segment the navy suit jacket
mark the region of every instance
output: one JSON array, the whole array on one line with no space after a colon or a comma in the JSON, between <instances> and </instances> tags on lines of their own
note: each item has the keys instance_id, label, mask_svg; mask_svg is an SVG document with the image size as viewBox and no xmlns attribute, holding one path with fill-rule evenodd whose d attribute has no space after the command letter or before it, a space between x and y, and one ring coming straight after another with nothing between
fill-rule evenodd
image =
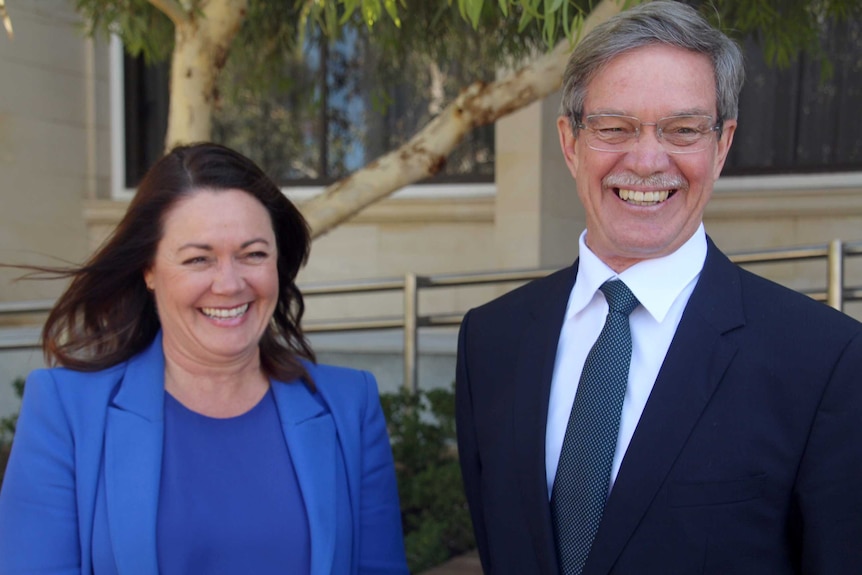
<instances>
[{"instance_id":1,"label":"navy suit jacket","mask_svg":"<svg viewBox=\"0 0 862 575\"><path fill-rule=\"evenodd\" d=\"M99 372L85 373L62 369L38 370L30 374L0 499L0 574L24 573L152 575L158 573L156 526L163 442L164 362L160 335L147 350L123 363ZM311 571L312 575L407 574L392 453L373 375L355 370L308 364L307 368L318 389L313 395L302 382L272 382L272 389L308 515L311 545Z\"/></svg>"},{"instance_id":2,"label":"navy suit jacket","mask_svg":"<svg viewBox=\"0 0 862 575\"><path fill-rule=\"evenodd\" d=\"M710 241L706 261L621 465L583 574L667 575L680 574L755 575L803 573L833 575L862 573L862 324L810 298L753 275L732 264ZM545 471L545 436L550 388L560 330L578 264L527 285L467 314L460 332L457 380L457 425L462 471L482 563L487 575L558 574Z\"/></svg>"}]
</instances>

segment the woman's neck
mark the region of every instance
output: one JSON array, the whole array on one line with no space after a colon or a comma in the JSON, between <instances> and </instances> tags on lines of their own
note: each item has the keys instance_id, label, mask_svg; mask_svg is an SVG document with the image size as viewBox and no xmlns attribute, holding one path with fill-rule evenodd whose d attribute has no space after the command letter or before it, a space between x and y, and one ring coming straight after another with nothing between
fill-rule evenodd
<instances>
[{"instance_id":1,"label":"woman's neck","mask_svg":"<svg viewBox=\"0 0 862 575\"><path fill-rule=\"evenodd\" d=\"M186 407L191 410L210 417L221 418L233 417L247 412L259 402L268 390L269 380L262 370L258 356L251 361L233 365L215 366L204 366L190 362L185 362L180 358L172 358L165 354L165 390Z\"/></svg>"}]
</instances>

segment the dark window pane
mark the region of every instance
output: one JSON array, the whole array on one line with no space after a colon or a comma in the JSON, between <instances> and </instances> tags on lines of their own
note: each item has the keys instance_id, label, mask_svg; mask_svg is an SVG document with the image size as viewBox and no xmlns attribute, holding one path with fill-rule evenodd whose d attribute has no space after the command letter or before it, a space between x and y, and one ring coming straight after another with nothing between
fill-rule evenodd
<instances>
[{"instance_id":1,"label":"dark window pane","mask_svg":"<svg viewBox=\"0 0 862 575\"><path fill-rule=\"evenodd\" d=\"M124 54L124 92L125 104L124 108L125 146L125 163L126 167L125 184L127 188L134 188L142 178L146 171L164 151L169 102L168 91L169 63L165 62L149 66L145 64L143 58L133 58Z\"/></svg>"},{"instance_id":2,"label":"dark window pane","mask_svg":"<svg viewBox=\"0 0 862 575\"><path fill-rule=\"evenodd\" d=\"M744 45L747 77L740 99L739 123L724 174L812 173L862 170L862 74L862 21L825 26L822 44L834 71L830 77L824 77L820 61L803 54L790 68L779 70L766 65L760 48L751 39Z\"/></svg>"}]
</instances>

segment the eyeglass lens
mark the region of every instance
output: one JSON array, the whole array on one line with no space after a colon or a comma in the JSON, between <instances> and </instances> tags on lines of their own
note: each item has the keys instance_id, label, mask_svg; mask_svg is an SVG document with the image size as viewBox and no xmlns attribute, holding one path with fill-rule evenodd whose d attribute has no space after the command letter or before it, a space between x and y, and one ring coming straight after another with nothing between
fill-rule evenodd
<instances>
[{"instance_id":1,"label":"eyeglass lens","mask_svg":"<svg viewBox=\"0 0 862 575\"><path fill-rule=\"evenodd\" d=\"M586 116L584 123L579 126L586 129L587 145L594 150L617 152L629 151L640 136L643 126L656 126L656 136L669 153L690 153L702 150L709 144L709 137L717 128L712 117L697 115L681 115L662 118L654 123L643 123L638 118L626 116L604 114Z\"/></svg>"}]
</instances>

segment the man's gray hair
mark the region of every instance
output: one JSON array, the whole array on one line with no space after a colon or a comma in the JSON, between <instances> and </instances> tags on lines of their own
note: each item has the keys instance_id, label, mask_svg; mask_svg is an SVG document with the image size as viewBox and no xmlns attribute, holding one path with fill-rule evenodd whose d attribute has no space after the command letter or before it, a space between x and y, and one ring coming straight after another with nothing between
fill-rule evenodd
<instances>
[{"instance_id":1,"label":"man's gray hair","mask_svg":"<svg viewBox=\"0 0 862 575\"><path fill-rule=\"evenodd\" d=\"M717 120L736 119L738 111L738 98L744 79L744 68L742 54L736 43L711 25L693 8L680 2L665 0L644 3L620 13L598 26L583 39L571 55L564 74L560 115L569 117L573 125L582 119L588 83L613 59L624 53L641 47L653 45L669 45L707 55L713 64L716 88Z\"/></svg>"}]
</instances>

